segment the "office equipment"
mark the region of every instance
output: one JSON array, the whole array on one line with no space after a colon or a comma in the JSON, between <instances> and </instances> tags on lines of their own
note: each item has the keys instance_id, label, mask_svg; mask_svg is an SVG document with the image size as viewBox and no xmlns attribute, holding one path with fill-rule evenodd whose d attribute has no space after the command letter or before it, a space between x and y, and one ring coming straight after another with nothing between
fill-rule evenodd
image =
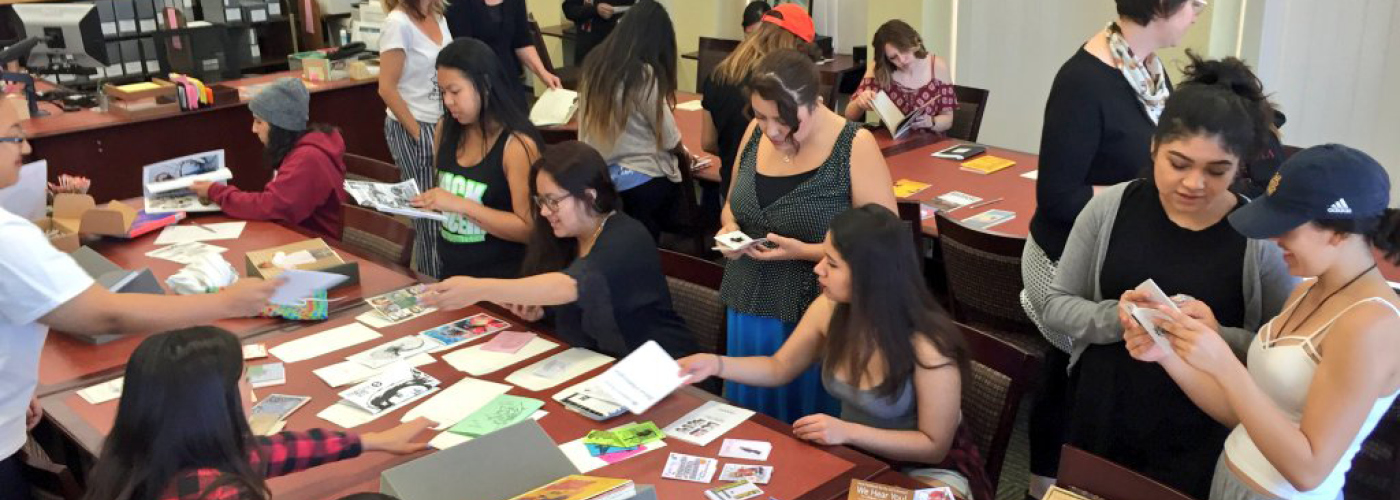
<instances>
[{"instance_id":1,"label":"office equipment","mask_svg":"<svg viewBox=\"0 0 1400 500\"><path fill-rule=\"evenodd\" d=\"M31 66L47 66L51 73L94 74L92 69L108 65L108 56L100 23L97 6L93 4L18 4L12 6L23 22L27 36L39 40L31 52L30 60Z\"/></svg>"}]
</instances>

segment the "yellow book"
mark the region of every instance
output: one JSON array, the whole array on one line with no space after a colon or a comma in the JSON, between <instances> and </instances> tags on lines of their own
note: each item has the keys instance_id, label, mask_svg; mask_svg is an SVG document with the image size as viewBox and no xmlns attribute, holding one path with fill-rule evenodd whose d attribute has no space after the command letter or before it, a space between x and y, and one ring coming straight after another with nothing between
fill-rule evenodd
<instances>
[{"instance_id":1,"label":"yellow book","mask_svg":"<svg viewBox=\"0 0 1400 500\"><path fill-rule=\"evenodd\" d=\"M907 179L899 179L893 186L894 193L897 198L906 198L918 193L931 186L929 184Z\"/></svg>"},{"instance_id":2,"label":"yellow book","mask_svg":"<svg viewBox=\"0 0 1400 500\"><path fill-rule=\"evenodd\" d=\"M987 154L985 154L977 158L962 163L962 169L973 172L983 174L989 174L1015 165L1015 161Z\"/></svg>"},{"instance_id":3,"label":"yellow book","mask_svg":"<svg viewBox=\"0 0 1400 500\"><path fill-rule=\"evenodd\" d=\"M618 500L632 497L636 493L632 480L595 477L580 475L569 475L515 497L510 500Z\"/></svg>"},{"instance_id":4,"label":"yellow book","mask_svg":"<svg viewBox=\"0 0 1400 500\"><path fill-rule=\"evenodd\" d=\"M144 82L142 83L136 83L124 85L117 87L119 91L131 93L149 90L159 89L160 85L150 82Z\"/></svg>"}]
</instances>

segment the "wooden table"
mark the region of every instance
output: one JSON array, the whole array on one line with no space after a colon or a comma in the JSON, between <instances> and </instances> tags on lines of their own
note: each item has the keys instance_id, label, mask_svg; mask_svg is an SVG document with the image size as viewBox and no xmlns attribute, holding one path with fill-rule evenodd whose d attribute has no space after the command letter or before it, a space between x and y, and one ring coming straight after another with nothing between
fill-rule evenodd
<instances>
[{"instance_id":1,"label":"wooden table","mask_svg":"<svg viewBox=\"0 0 1400 500\"><path fill-rule=\"evenodd\" d=\"M775 466L775 480L763 488L768 495L784 499L826 500L842 496L852 478L870 478L889 469L883 462L849 448L812 446L791 436L790 427L760 413L722 437L769 441L775 445L768 464ZM287 384L258 390L260 394L277 393L309 395L313 400L290 417L287 429L338 428L315 415L338 400L337 389L329 388L311 370L341 361L347 356L378 344L483 311L511 321L515 330L529 328L498 309L472 307L454 312L438 312L381 330L385 337L309 360L287 364ZM404 456L374 453L268 481L275 498L328 499L359 491L378 491L379 472L430 452ZM589 430L614 426L630 421L653 421L663 427L715 396L693 388L684 388L641 415L631 415L602 423L594 422L562 407L550 397L556 392L605 371L603 367L539 393L512 386L510 394L543 400L549 414L538 422L558 444L583 437ZM589 473L606 477L627 477L639 483L656 485L659 498L703 498L702 491L722 483L699 484L659 478L661 470L670 452L716 457L723 438L703 447L669 439L666 447ZM118 401L92 405L82 399L74 388L41 398L48 416L86 452L95 455L115 418ZM270 332L247 338L245 342L265 342L269 347L354 322L353 315L368 309L363 306L322 323L291 331ZM444 361L438 361L420 368L443 382L444 388L466 377ZM403 408L356 429L361 432L378 431L394 426L408 410ZM564 349L558 348L480 378L501 383L513 371Z\"/></svg>"},{"instance_id":2,"label":"wooden table","mask_svg":"<svg viewBox=\"0 0 1400 500\"><path fill-rule=\"evenodd\" d=\"M1021 176L1038 168L1038 156L997 147L987 146L989 154L1016 161L1013 166L991 174L977 174L961 169L960 162L932 157L931 153L965 142L951 139L947 139L886 157L892 180L909 179L929 184L929 188L912 196L908 200L925 201L951 191L959 191L988 200L1003 197L1001 201L973 209L953 211L951 215L958 219L964 219L985 211L996 209L1013 211L1017 214L1014 219L993 227L988 231L1024 238L1029 232L1029 221L1035 210L1035 181ZM936 237L937 231L931 218L922 223L924 234Z\"/></svg>"},{"instance_id":3,"label":"wooden table","mask_svg":"<svg viewBox=\"0 0 1400 500\"><path fill-rule=\"evenodd\" d=\"M132 335L101 345L92 345L59 332L50 332L41 354L38 395L43 396L88 383L92 379L112 376L123 367L132 352L146 335ZM330 306L333 311L357 306L361 298L380 294L418 282L407 271L393 264L356 255L333 241L327 241L343 259L360 263L360 284L338 288L330 294L330 299L341 299ZM241 274L244 270L244 253L309 239L310 235L270 222L249 221L239 239L210 241L214 245L229 249L223 255ZM116 264L127 269L149 268L161 282L182 268L180 264L144 255L158 247L154 243L160 230L129 241L110 239L94 244L94 248ZM212 324L246 337L301 324L287 320L261 317L220 320ZM197 218L202 223L214 223L234 220L221 215L209 215Z\"/></svg>"},{"instance_id":4,"label":"wooden table","mask_svg":"<svg viewBox=\"0 0 1400 500\"><path fill-rule=\"evenodd\" d=\"M271 177L271 169L263 164L262 145L251 131L251 115L245 102L148 118L126 119L113 114L87 110L30 119L21 124L33 148L33 158L48 159L50 180L55 180L59 174L82 175L93 180L91 192L99 202L141 195L141 168L145 165L189 154L218 149L225 149L227 165L236 173L232 183L243 189L260 190ZM339 127L350 152L392 162L383 133L384 104L378 95L377 81L340 80L309 85L312 96L310 110L311 121ZM285 72L222 83L236 87L253 85L300 73Z\"/></svg>"}]
</instances>

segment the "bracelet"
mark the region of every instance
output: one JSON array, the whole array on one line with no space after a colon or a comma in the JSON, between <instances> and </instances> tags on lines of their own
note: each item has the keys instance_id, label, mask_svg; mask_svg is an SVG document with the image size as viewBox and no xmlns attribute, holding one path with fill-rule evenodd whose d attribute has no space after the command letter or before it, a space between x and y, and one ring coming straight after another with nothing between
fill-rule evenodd
<instances>
[{"instance_id":1,"label":"bracelet","mask_svg":"<svg viewBox=\"0 0 1400 500\"><path fill-rule=\"evenodd\" d=\"M718 366L717 372L715 376L722 378L723 369L724 365L723 360L723 356L718 356L720 355L715 354L717 360Z\"/></svg>"}]
</instances>

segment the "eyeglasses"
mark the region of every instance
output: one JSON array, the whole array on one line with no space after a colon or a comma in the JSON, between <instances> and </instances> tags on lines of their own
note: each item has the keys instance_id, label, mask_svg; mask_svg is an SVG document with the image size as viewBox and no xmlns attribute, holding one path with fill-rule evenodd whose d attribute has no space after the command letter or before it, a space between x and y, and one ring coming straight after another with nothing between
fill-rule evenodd
<instances>
[{"instance_id":1,"label":"eyeglasses","mask_svg":"<svg viewBox=\"0 0 1400 500\"><path fill-rule=\"evenodd\" d=\"M1192 0L1191 5L1197 15L1204 11L1208 4L1208 0Z\"/></svg>"},{"instance_id":2,"label":"eyeglasses","mask_svg":"<svg viewBox=\"0 0 1400 500\"><path fill-rule=\"evenodd\" d=\"M537 206L547 208L551 211L558 211L559 203L573 195L571 193L567 193L557 198L553 198L547 195L537 195L533 196L534 201Z\"/></svg>"},{"instance_id":3,"label":"eyeglasses","mask_svg":"<svg viewBox=\"0 0 1400 500\"><path fill-rule=\"evenodd\" d=\"M0 143L4 143L21 144L27 141L27 136L21 133L20 135L16 136L8 136L0 137Z\"/></svg>"}]
</instances>

